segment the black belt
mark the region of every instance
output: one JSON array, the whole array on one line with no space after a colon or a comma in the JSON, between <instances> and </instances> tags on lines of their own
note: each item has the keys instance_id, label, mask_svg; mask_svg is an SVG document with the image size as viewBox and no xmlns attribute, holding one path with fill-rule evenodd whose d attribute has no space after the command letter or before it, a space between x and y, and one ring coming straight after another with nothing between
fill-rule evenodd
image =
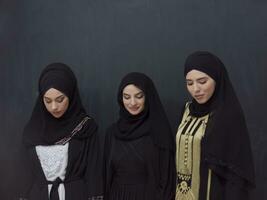
<instances>
[{"instance_id":1,"label":"black belt","mask_svg":"<svg viewBox=\"0 0 267 200\"><path fill-rule=\"evenodd\" d=\"M52 187L50 193L50 200L59 200L58 188L61 183L63 183L63 182L59 177L54 181L48 181L49 184L52 184Z\"/></svg>"}]
</instances>

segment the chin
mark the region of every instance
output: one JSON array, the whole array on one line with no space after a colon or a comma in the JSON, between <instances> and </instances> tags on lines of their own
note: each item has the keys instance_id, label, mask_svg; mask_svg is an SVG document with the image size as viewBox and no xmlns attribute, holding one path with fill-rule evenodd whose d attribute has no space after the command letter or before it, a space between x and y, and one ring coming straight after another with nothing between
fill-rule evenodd
<instances>
[{"instance_id":1,"label":"chin","mask_svg":"<svg viewBox=\"0 0 267 200\"><path fill-rule=\"evenodd\" d=\"M56 115L53 115L54 118L60 118L62 116L60 115L61 116Z\"/></svg>"},{"instance_id":2,"label":"chin","mask_svg":"<svg viewBox=\"0 0 267 200\"><path fill-rule=\"evenodd\" d=\"M52 114L52 115L54 118L58 118L62 117L63 114L56 115Z\"/></svg>"},{"instance_id":3,"label":"chin","mask_svg":"<svg viewBox=\"0 0 267 200\"><path fill-rule=\"evenodd\" d=\"M204 104L208 101L206 99L204 100L196 100L198 104Z\"/></svg>"},{"instance_id":4,"label":"chin","mask_svg":"<svg viewBox=\"0 0 267 200\"><path fill-rule=\"evenodd\" d=\"M137 115L141 112L137 111L139 112L128 112L132 115Z\"/></svg>"},{"instance_id":5,"label":"chin","mask_svg":"<svg viewBox=\"0 0 267 200\"><path fill-rule=\"evenodd\" d=\"M128 110L128 112L132 115L137 115L142 111L140 110L134 111Z\"/></svg>"}]
</instances>

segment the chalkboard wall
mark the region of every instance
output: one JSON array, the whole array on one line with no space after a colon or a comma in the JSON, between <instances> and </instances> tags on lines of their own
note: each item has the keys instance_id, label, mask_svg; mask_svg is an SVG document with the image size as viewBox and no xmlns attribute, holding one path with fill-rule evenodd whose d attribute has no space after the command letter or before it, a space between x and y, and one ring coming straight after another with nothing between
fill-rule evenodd
<instances>
[{"instance_id":1,"label":"chalkboard wall","mask_svg":"<svg viewBox=\"0 0 267 200\"><path fill-rule=\"evenodd\" d=\"M265 99L267 95L267 2L263 0L162 0L48 0L0 0L0 121L1 125L0 138L0 199L7 200L12 199L12 191L16 190L17 180L14 173L19 167L16 163L23 128L30 116L37 94L37 83L40 72L46 65L52 62L64 62L72 67L77 77L83 102L87 110L97 121L99 125L99 132L103 136L108 125L116 119L118 111L116 96L118 85L122 77L127 73L133 71L143 72L150 76L154 81L165 107L174 132L177 126L177 120L180 108L188 97L185 87L183 75L183 64L187 55L196 50L208 50L219 56L227 67L229 74L246 115L247 124L249 128L255 163L257 186L250 199L267 199L267 143L267 108Z\"/></svg>"}]
</instances>

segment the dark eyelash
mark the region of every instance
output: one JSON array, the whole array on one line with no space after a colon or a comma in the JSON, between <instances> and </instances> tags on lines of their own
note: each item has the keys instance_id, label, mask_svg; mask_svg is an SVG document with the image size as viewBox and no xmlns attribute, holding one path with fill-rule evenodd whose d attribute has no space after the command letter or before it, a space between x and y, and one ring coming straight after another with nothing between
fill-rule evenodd
<instances>
[{"instance_id":1,"label":"dark eyelash","mask_svg":"<svg viewBox=\"0 0 267 200\"><path fill-rule=\"evenodd\" d=\"M56 100L59 102L62 102L64 99L64 97L61 98Z\"/></svg>"},{"instance_id":2,"label":"dark eyelash","mask_svg":"<svg viewBox=\"0 0 267 200\"><path fill-rule=\"evenodd\" d=\"M129 99L131 97L127 96L123 96L124 99Z\"/></svg>"}]
</instances>

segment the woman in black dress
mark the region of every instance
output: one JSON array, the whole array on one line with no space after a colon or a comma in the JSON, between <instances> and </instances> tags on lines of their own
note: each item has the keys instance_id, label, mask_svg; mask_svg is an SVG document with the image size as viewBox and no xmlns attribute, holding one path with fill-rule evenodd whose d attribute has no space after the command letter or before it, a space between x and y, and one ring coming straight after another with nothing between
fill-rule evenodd
<instances>
[{"instance_id":1,"label":"woman in black dress","mask_svg":"<svg viewBox=\"0 0 267 200\"><path fill-rule=\"evenodd\" d=\"M170 127L166 116L158 95L153 83L149 77L141 73L134 72L128 74L123 78L119 87L118 96L118 101L120 108L120 112L119 119L108 129L106 137L104 154L105 162L105 199L110 200L165 200L174 199L175 191L175 176L174 147Z\"/></svg>"},{"instance_id":2,"label":"woman in black dress","mask_svg":"<svg viewBox=\"0 0 267 200\"><path fill-rule=\"evenodd\" d=\"M176 137L176 163L177 177L176 200L245 200L249 197L248 193L254 184L254 171L252 155L248 133L242 109L229 79L228 74L222 62L214 55L208 52L198 51L188 56L185 65L184 74L188 91L192 97L192 101L186 103Z\"/></svg>"},{"instance_id":3,"label":"woman in black dress","mask_svg":"<svg viewBox=\"0 0 267 200\"><path fill-rule=\"evenodd\" d=\"M23 137L23 147L22 156L23 160L22 167L23 171L21 177L23 184L20 191L20 199L39 200L75 200L102 199L101 194L101 170L98 169L101 165L99 155L99 148L97 130L97 126L94 120L88 115L83 107L81 102L77 85L77 81L74 74L70 68L64 64L60 63L54 63L47 66L43 71L39 79L39 94L33 111L31 117L24 130Z\"/></svg>"}]
</instances>

